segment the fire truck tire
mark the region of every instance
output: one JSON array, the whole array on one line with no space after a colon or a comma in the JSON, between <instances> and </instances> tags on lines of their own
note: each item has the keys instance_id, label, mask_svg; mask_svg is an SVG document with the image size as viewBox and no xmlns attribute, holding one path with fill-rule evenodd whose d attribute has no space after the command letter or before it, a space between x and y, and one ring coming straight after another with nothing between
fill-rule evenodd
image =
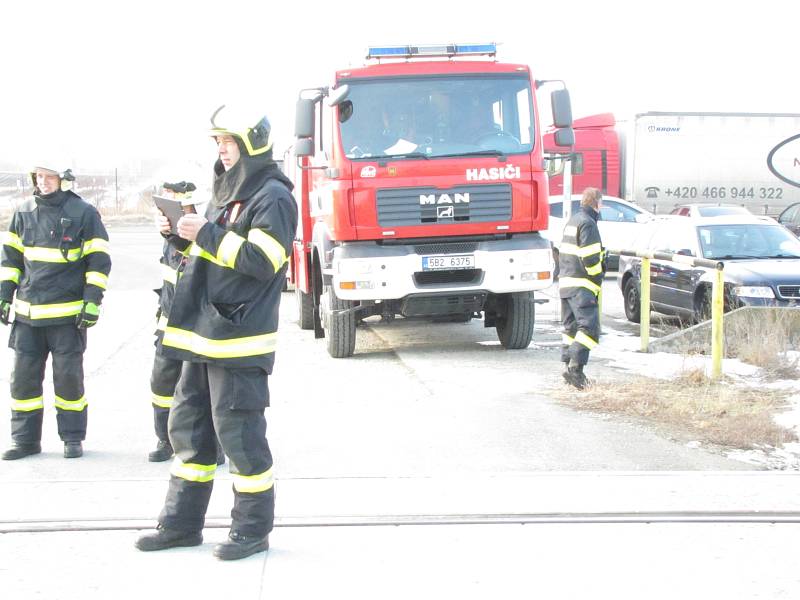
<instances>
[{"instance_id":1,"label":"fire truck tire","mask_svg":"<svg viewBox=\"0 0 800 600\"><path fill-rule=\"evenodd\" d=\"M306 330L314 330L314 308L315 310L312 294L305 293L296 287L295 292L298 314L298 323L301 329Z\"/></svg>"},{"instance_id":2,"label":"fire truck tire","mask_svg":"<svg viewBox=\"0 0 800 600\"><path fill-rule=\"evenodd\" d=\"M340 314L333 314L334 311L352 308L352 303L338 298L332 287L326 285L329 313L327 319L326 337L327 341L327 349L330 356L334 358L346 358L352 356L355 350L356 330L357 319L354 313Z\"/></svg>"},{"instance_id":3,"label":"fire truck tire","mask_svg":"<svg viewBox=\"0 0 800 600\"><path fill-rule=\"evenodd\" d=\"M535 311L535 305L533 301L533 292L518 292L501 295L501 300L504 310L498 312L496 320L496 329L501 345L507 349L522 349L527 348L532 339L534 327Z\"/></svg>"}]
</instances>

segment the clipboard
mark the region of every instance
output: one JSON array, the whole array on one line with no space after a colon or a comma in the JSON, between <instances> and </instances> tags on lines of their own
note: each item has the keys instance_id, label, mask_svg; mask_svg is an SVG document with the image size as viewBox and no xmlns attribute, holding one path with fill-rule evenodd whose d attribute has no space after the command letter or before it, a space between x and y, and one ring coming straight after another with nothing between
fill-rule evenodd
<instances>
[{"instance_id":1,"label":"clipboard","mask_svg":"<svg viewBox=\"0 0 800 600\"><path fill-rule=\"evenodd\" d=\"M180 201L156 195L153 195L153 199L156 207L166 216L170 223L171 233L178 235L177 234L177 222L184 214L183 208Z\"/></svg>"}]
</instances>

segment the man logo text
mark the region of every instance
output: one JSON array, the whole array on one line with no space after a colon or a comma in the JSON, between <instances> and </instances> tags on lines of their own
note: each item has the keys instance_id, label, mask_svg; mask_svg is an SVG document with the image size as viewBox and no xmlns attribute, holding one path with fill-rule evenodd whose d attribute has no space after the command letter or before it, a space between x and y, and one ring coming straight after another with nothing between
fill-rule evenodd
<instances>
[{"instance_id":1,"label":"man logo text","mask_svg":"<svg viewBox=\"0 0 800 600\"><path fill-rule=\"evenodd\" d=\"M456 193L452 195L444 193L438 196L435 194L420 194L419 200L420 205L433 205L450 204L450 205L462 203L469 204L469 193Z\"/></svg>"}]
</instances>

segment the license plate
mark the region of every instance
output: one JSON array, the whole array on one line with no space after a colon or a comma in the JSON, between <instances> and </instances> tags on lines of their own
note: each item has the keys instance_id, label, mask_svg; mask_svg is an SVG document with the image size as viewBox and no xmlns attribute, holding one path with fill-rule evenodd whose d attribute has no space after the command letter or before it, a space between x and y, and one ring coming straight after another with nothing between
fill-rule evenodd
<instances>
[{"instance_id":1,"label":"license plate","mask_svg":"<svg viewBox=\"0 0 800 600\"><path fill-rule=\"evenodd\" d=\"M440 270L467 269L474 267L474 255L454 255L450 256L422 256L422 267L423 271Z\"/></svg>"}]
</instances>

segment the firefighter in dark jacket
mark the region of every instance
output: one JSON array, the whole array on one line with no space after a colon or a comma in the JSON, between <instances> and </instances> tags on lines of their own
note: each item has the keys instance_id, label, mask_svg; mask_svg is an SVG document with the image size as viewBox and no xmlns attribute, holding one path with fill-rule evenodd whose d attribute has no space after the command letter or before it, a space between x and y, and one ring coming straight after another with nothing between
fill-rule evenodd
<instances>
[{"instance_id":1,"label":"firefighter in dark jacket","mask_svg":"<svg viewBox=\"0 0 800 600\"><path fill-rule=\"evenodd\" d=\"M580 204L580 210L572 216L565 227L559 253L561 311L564 330L562 336L562 360L566 368L563 377L567 383L581 390L589 384L583 370L588 361L590 351L598 345L600 328L598 299L605 270L603 257L604 253L597 223L602 197L597 188L588 188L584 191Z\"/></svg>"},{"instance_id":2,"label":"firefighter in dark jacket","mask_svg":"<svg viewBox=\"0 0 800 600\"><path fill-rule=\"evenodd\" d=\"M173 457L173 449L169 441L167 425L170 407L172 406L175 388L181 372L182 361L169 358L157 352L155 353L150 382L155 434L158 440L156 449L149 453L148 458L149 462L163 462ZM159 303L157 314L156 345L161 338L165 329L177 282L186 259L182 251L169 241L173 234L168 234L164 240L162 255L160 259L162 278L162 287L158 289ZM163 194L182 204L187 212L193 211L195 202L192 198L192 193L197 187L191 182L182 181L178 183L163 183Z\"/></svg>"},{"instance_id":3,"label":"firefighter in dark jacket","mask_svg":"<svg viewBox=\"0 0 800 600\"><path fill-rule=\"evenodd\" d=\"M169 437L175 452L168 492L156 532L140 537L135 544L142 551L199 545L216 468L215 431L230 462L235 498L228 541L216 546L213 554L223 560L239 559L267 549L274 518L274 490L272 457L266 437L265 408L269 405L268 376L273 368L281 291L297 223L297 208L291 193L292 183L282 174L273 159L268 118L235 122L224 106L212 116L212 131L220 156L214 167L213 194L205 215L184 215L177 223L178 235L185 240L188 261L178 284L159 350L166 356L185 361L169 417ZM162 218L161 231L165 234L171 225Z\"/></svg>"},{"instance_id":4,"label":"firefighter in dark jacket","mask_svg":"<svg viewBox=\"0 0 800 600\"><path fill-rule=\"evenodd\" d=\"M3 243L0 261L0 323L9 324L12 308L15 316L8 345L15 350L13 370L10 383L12 447L1 456L5 460L13 460L40 453L44 407L43 382L47 357L51 354L58 434L64 443L64 457L71 458L82 457L87 425L88 402L84 394L83 357L86 346L86 329L96 324L111 266L107 234L97 210L69 189L74 178L70 170L60 165L49 163L30 172L35 196L22 204L14 213Z\"/></svg>"}]
</instances>

